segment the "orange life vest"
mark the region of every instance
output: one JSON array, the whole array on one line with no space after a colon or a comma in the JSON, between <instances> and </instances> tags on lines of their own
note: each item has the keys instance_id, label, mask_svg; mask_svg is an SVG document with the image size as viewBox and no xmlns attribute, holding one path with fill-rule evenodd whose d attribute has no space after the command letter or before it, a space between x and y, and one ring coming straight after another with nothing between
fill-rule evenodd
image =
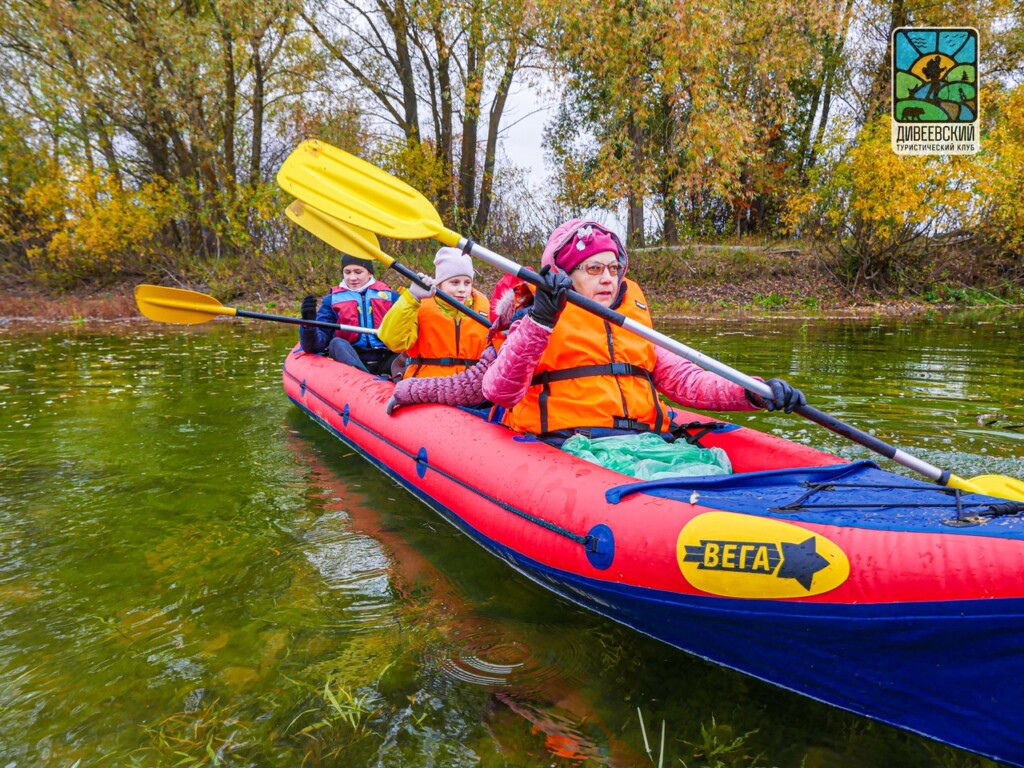
<instances>
[{"instance_id":1,"label":"orange life vest","mask_svg":"<svg viewBox=\"0 0 1024 768\"><path fill-rule=\"evenodd\" d=\"M458 312L453 316L444 313L433 296L421 301L417 319L418 326L417 340L407 351L409 359L403 378L420 377L446 377L462 372L478 362L483 351L487 345L487 328L470 317ZM488 312L489 303L486 297L474 289L470 307L485 316Z\"/></svg>"},{"instance_id":2,"label":"orange life vest","mask_svg":"<svg viewBox=\"0 0 1024 768\"><path fill-rule=\"evenodd\" d=\"M661 432L669 429L670 419L658 396L652 378L656 360L656 350L652 342L569 303L555 326L525 397L505 414L505 424L518 432L540 434L573 428L611 428ZM644 294L636 283L626 279L626 290L617 311L644 326L653 327Z\"/></svg>"}]
</instances>

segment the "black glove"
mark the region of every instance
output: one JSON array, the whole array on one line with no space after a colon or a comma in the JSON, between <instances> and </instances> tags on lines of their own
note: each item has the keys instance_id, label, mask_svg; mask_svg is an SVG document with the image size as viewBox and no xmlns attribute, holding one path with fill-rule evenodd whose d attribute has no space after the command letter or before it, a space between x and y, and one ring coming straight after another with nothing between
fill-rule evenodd
<instances>
[{"instance_id":1,"label":"black glove","mask_svg":"<svg viewBox=\"0 0 1024 768\"><path fill-rule=\"evenodd\" d=\"M782 410L790 414L795 408L807 404L806 396L799 390L793 387L783 379L773 378L765 382L772 390L772 401L766 401L765 406L769 411Z\"/></svg>"},{"instance_id":2,"label":"black glove","mask_svg":"<svg viewBox=\"0 0 1024 768\"><path fill-rule=\"evenodd\" d=\"M552 271L550 265L545 265L538 273L541 279L537 286L533 306L529 313L534 321L549 328L553 328L557 321L567 302L567 291L573 288L572 280L565 273Z\"/></svg>"},{"instance_id":3,"label":"black glove","mask_svg":"<svg viewBox=\"0 0 1024 768\"><path fill-rule=\"evenodd\" d=\"M302 302L301 307L301 316L303 320L315 320L318 310L319 303L316 297L312 295L307 295Z\"/></svg>"}]
</instances>

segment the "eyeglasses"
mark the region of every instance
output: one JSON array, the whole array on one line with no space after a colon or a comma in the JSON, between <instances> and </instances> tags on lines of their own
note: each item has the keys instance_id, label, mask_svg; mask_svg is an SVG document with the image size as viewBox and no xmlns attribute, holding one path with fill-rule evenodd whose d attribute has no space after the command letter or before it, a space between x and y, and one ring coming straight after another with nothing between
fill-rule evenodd
<instances>
[{"instance_id":1,"label":"eyeglasses","mask_svg":"<svg viewBox=\"0 0 1024 768\"><path fill-rule=\"evenodd\" d=\"M618 262L614 262L606 264L599 262L587 262L579 265L574 269L584 271L591 276L596 276L601 275L606 269L611 277L617 277L622 271L623 265Z\"/></svg>"}]
</instances>

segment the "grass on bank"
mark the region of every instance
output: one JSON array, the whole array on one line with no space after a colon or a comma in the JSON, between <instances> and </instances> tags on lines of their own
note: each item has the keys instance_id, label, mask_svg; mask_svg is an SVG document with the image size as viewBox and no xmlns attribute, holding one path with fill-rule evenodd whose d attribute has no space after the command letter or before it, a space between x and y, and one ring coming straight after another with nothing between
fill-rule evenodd
<instances>
[{"instance_id":1,"label":"grass on bank","mask_svg":"<svg viewBox=\"0 0 1024 768\"><path fill-rule=\"evenodd\" d=\"M825 254L804 243L787 241L780 243L747 238L722 243L631 249L629 275L643 286L656 317L734 312L762 315L783 312L812 316L838 311L862 309L906 313L938 307L982 308L1024 306L1024 277L988 268L967 251L944 250L896 269L883 287L858 286L837 256ZM113 319L138 316L131 291L139 282L194 289L241 308L296 315L303 295L323 295L340 280L340 254L310 236L301 236L295 248L265 256L227 255L211 260L179 256L166 258L157 265L112 276L106 284L84 283L59 291L24 276L0 273L0 317L57 320ZM381 241L383 250L414 271L432 273L436 242ZM498 270L477 260L477 284L487 294L501 275ZM502 252L519 263L538 267L540 246ZM393 271L378 270L377 275L395 288L407 282Z\"/></svg>"}]
</instances>

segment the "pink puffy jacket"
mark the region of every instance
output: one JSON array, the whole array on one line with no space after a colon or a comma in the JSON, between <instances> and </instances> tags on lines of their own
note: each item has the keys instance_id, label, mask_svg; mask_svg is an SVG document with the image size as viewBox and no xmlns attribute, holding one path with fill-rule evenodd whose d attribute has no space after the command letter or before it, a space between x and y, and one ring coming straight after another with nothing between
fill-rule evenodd
<instances>
[{"instance_id":1,"label":"pink puffy jacket","mask_svg":"<svg viewBox=\"0 0 1024 768\"><path fill-rule=\"evenodd\" d=\"M745 411L759 410L747 398L743 388L681 357L658 347L655 352L657 361L653 374L653 381L659 391L683 407L708 410ZM547 345L551 331L528 316L513 325L497 359L487 369L482 382L482 394L493 403L510 409L524 397Z\"/></svg>"},{"instance_id":2,"label":"pink puffy jacket","mask_svg":"<svg viewBox=\"0 0 1024 768\"><path fill-rule=\"evenodd\" d=\"M404 379L397 384L393 396L394 406L433 402L451 405L471 405L487 400L509 409L523 398L548 343L551 330L535 322L528 315L512 325L499 356L492 345L486 348L477 365L455 376L439 379ZM750 403L742 388L668 351L657 347L653 378L656 387L671 400L685 407L707 410L749 411L759 409ZM551 234L540 263L554 265L554 253L560 245L569 240L579 227L589 222L574 218L559 227ZM496 322L499 327L507 325L514 307L509 293L500 290L498 285L491 305L502 317ZM625 249L620 250L620 261L629 266Z\"/></svg>"},{"instance_id":3,"label":"pink puffy jacket","mask_svg":"<svg viewBox=\"0 0 1024 768\"><path fill-rule=\"evenodd\" d=\"M486 400L482 392L482 381L485 373L497 356L494 346L489 344L481 355L480 360L471 368L449 377L417 377L404 379L397 383L388 412L392 413L396 407L424 403L437 403L454 406L462 405L467 406L479 404ZM517 306L515 286L522 281L507 274L495 287L490 304L491 334L503 334L508 328Z\"/></svg>"},{"instance_id":4,"label":"pink puffy jacket","mask_svg":"<svg viewBox=\"0 0 1024 768\"><path fill-rule=\"evenodd\" d=\"M403 379L397 383L393 395L395 406L400 406L424 403L437 403L454 406L463 405L476 405L486 400L482 390L482 381L485 373L497 356L494 347L489 345L484 350L479 361L468 369L449 377L432 377Z\"/></svg>"}]
</instances>

